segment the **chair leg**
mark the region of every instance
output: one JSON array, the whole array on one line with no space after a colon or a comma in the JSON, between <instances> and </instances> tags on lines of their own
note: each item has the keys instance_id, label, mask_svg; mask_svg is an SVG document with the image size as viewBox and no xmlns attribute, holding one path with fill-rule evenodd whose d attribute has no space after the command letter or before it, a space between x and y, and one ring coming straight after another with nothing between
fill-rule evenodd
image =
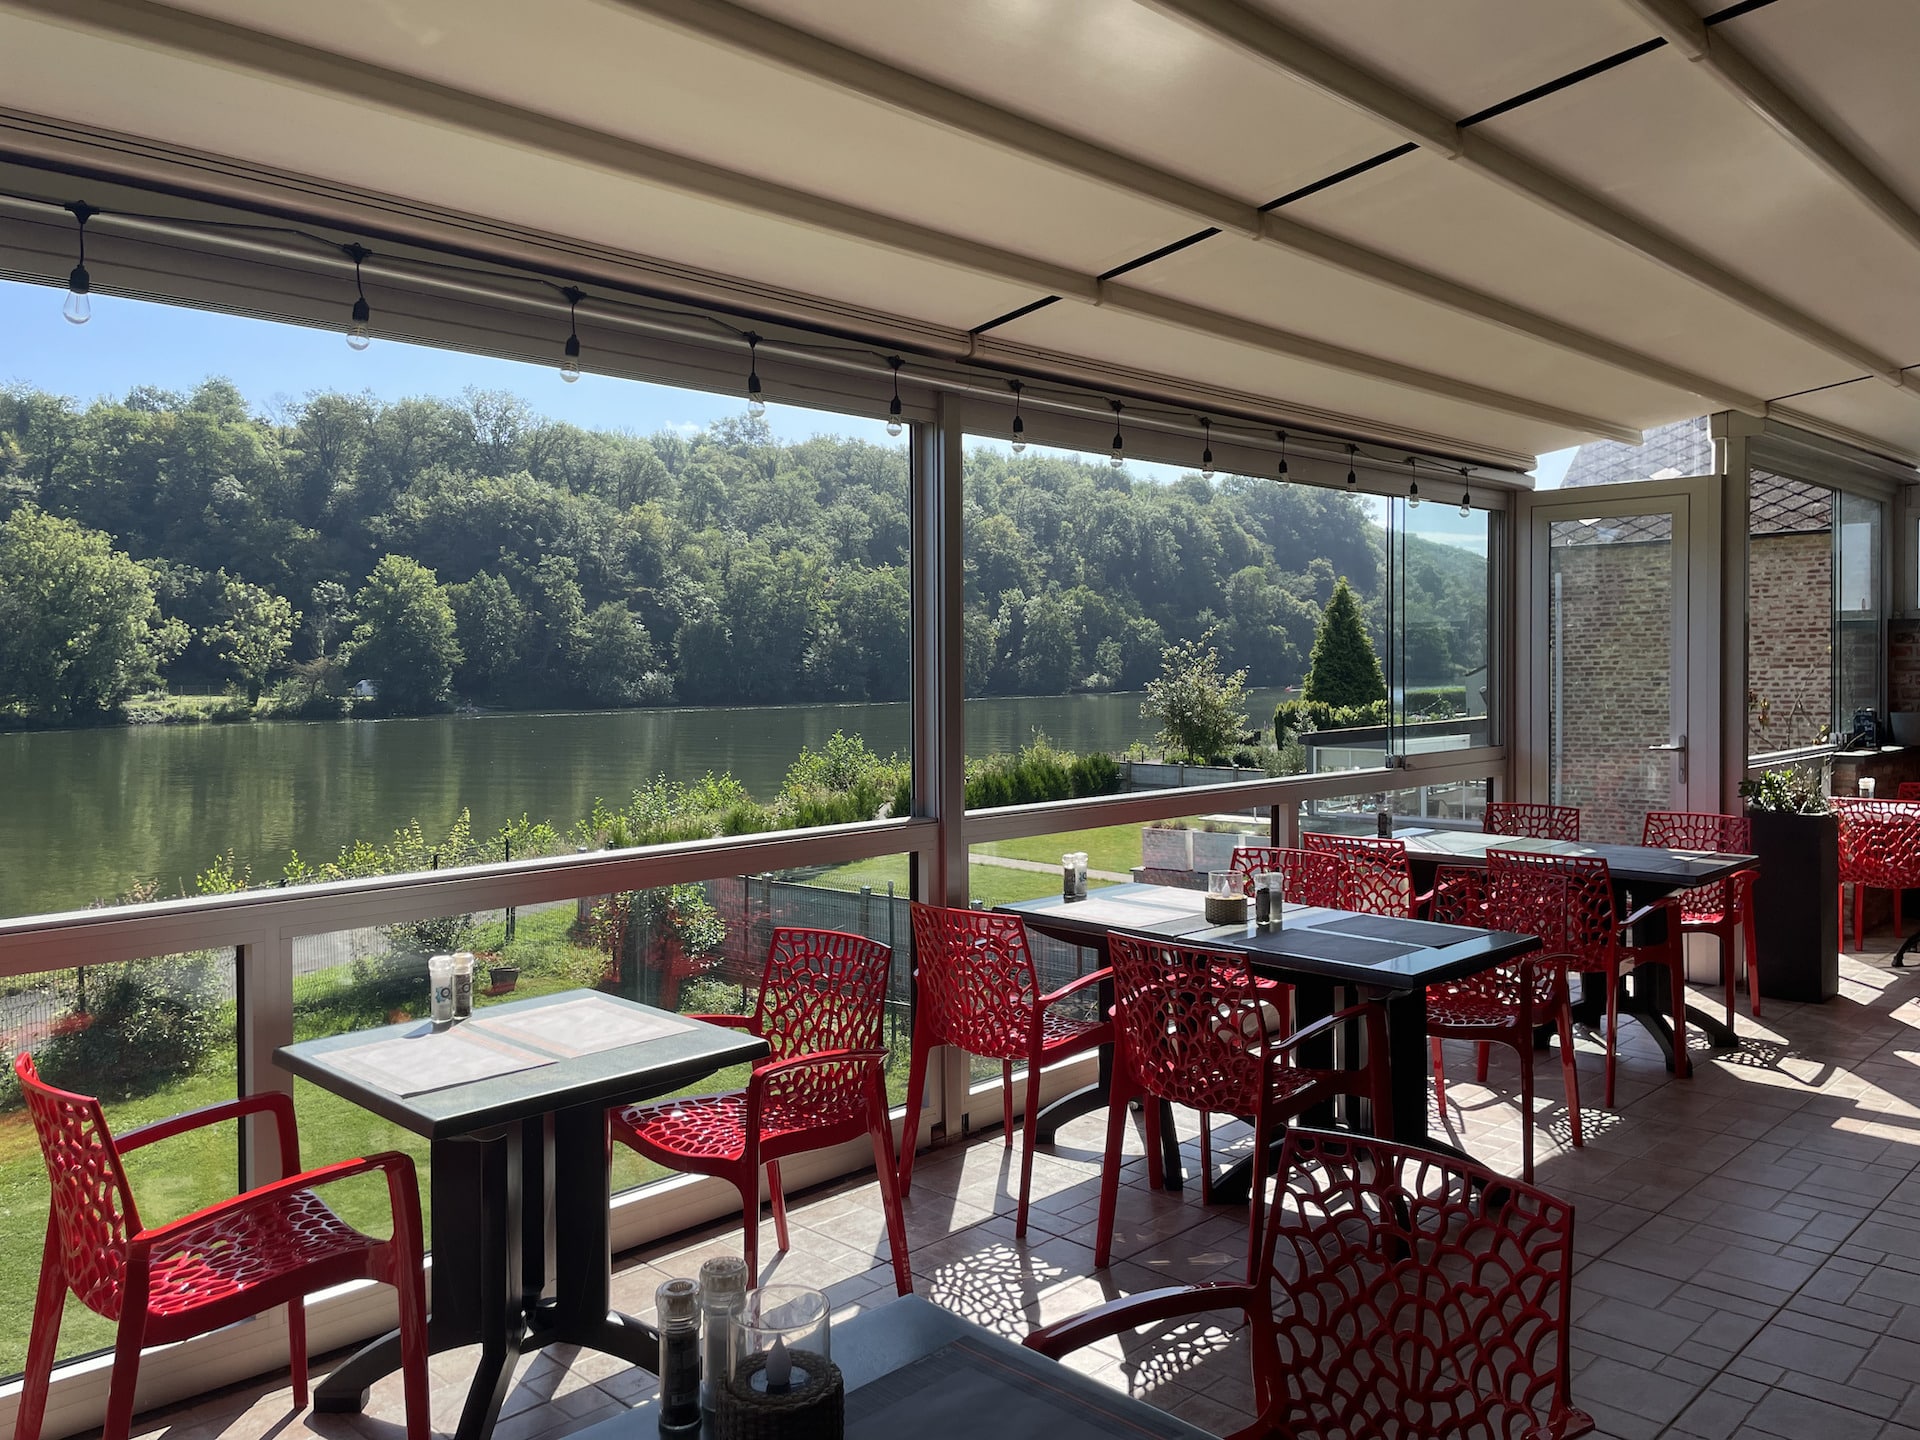
<instances>
[{"instance_id":1,"label":"chair leg","mask_svg":"<svg viewBox=\"0 0 1920 1440\"><path fill-rule=\"evenodd\" d=\"M1845 881L1838 884L1836 908L1838 931L1837 944L1843 952L1846 948L1846 915L1845 906L1847 887Z\"/></svg>"},{"instance_id":2,"label":"chair leg","mask_svg":"<svg viewBox=\"0 0 1920 1440\"><path fill-rule=\"evenodd\" d=\"M1577 1064L1573 1039L1570 1006L1563 996L1556 1020L1562 1054L1563 1073L1573 1147L1580 1148L1584 1143L1578 1093Z\"/></svg>"},{"instance_id":3,"label":"chair leg","mask_svg":"<svg viewBox=\"0 0 1920 1440\"><path fill-rule=\"evenodd\" d=\"M1751 1015L1757 1019L1761 1017L1761 996L1758 986L1758 966L1756 925L1751 899L1744 908L1741 921L1744 941L1746 973Z\"/></svg>"},{"instance_id":4,"label":"chair leg","mask_svg":"<svg viewBox=\"0 0 1920 1440\"><path fill-rule=\"evenodd\" d=\"M1854 886L1854 905L1853 918L1854 940L1853 949L1856 953L1863 949L1864 937L1864 898L1870 887L1857 883Z\"/></svg>"},{"instance_id":5,"label":"chair leg","mask_svg":"<svg viewBox=\"0 0 1920 1440\"><path fill-rule=\"evenodd\" d=\"M309 1406L309 1396L304 1296L290 1302L286 1307L289 1344L289 1362L292 1381L292 1391L295 1408L304 1412Z\"/></svg>"},{"instance_id":6,"label":"chair leg","mask_svg":"<svg viewBox=\"0 0 1920 1440\"><path fill-rule=\"evenodd\" d=\"M1893 899L1894 931L1896 938L1903 938L1904 934L1903 912L1902 908L1903 898L1903 891L1897 883L1893 888Z\"/></svg>"},{"instance_id":7,"label":"chair leg","mask_svg":"<svg viewBox=\"0 0 1920 1440\"><path fill-rule=\"evenodd\" d=\"M1684 951L1680 936L1672 936L1668 949L1668 967L1672 1016L1674 1071L1676 1078L1688 1078L1691 1073L1691 1062L1686 1039L1686 1019L1687 989L1684 962Z\"/></svg>"},{"instance_id":8,"label":"chair leg","mask_svg":"<svg viewBox=\"0 0 1920 1440\"><path fill-rule=\"evenodd\" d=\"M1254 1118L1255 1150L1249 1202L1247 1284L1255 1284L1261 1279L1259 1271L1264 1237L1264 1216L1268 1161L1273 1135L1257 1114Z\"/></svg>"},{"instance_id":9,"label":"chair leg","mask_svg":"<svg viewBox=\"0 0 1920 1440\"><path fill-rule=\"evenodd\" d=\"M1142 1109L1146 1158L1149 1186L1154 1191L1163 1190L1165 1181L1163 1162L1163 1126L1169 1123L1170 1110L1166 1102L1151 1096L1142 1096Z\"/></svg>"},{"instance_id":10,"label":"chair leg","mask_svg":"<svg viewBox=\"0 0 1920 1440\"><path fill-rule=\"evenodd\" d=\"M55 1359L67 1288L55 1223L50 1216L31 1325L30 1337L14 1429L16 1440L39 1440L51 1370Z\"/></svg>"},{"instance_id":11,"label":"chair leg","mask_svg":"<svg viewBox=\"0 0 1920 1440\"><path fill-rule=\"evenodd\" d=\"M877 1067L871 1073L869 1096L869 1122L897 1291L901 1295L912 1293L913 1285L909 1266L906 1229L896 1176L890 1113L886 1100L884 1081Z\"/></svg>"},{"instance_id":12,"label":"chair leg","mask_svg":"<svg viewBox=\"0 0 1920 1440\"><path fill-rule=\"evenodd\" d=\"M1608 989L1606 1013L1607 1026L1604 1087L1606 1109L1613 1110L1615 1099L1615 1063L1617 1048L1617 1015L1619 978L1616 972L1608 971L1607 976Z\"/></svg>"},{"instance_id":13,"label":"chair leg","mask_svg":"<svg viewBox=\"0 0 1920 1440\"><path fill-rule=\"evenodd\" d=\"M1018 1198L1016 1216L1016 1238L1024 1238L1027 1227L1032 1168L1037 1137L1040 1089L1042 1077L1042 1065L1038 1047L1029 1057Z\"/></svg>"},{"instance_id":14,"label":"chair leg","mask_svg":"<svg viewBox=\"0 0 1920 1440\"><path fill-rule=\"evenodd\" d=\"M759 1165L749 1164L736 1174L735 1181L741 1197L743 1222L743 1255L748 1271L747 1284L749 1289L758 1287L758 1228L760 1208L759 1191Z\"/></svg>"},{"instance_id":15,"label":"chair leg","mask_svg":"<svg viewBox=\"0 0 1920 1440\"><path fill-rule=\"evenodd\" d=\"M401 1348L401 1364L407 1440L433 1440L429 1388L427 1323L423 1274L417 1250L410 1257L396 1244L396 1284Z\"/></svg>"},{"instance_id":16,"label":"chair leg","mask_svg":"<svg viewBox=\"0 0 1920 1440\"><path fill-rule=\"evenodd\" d=\"M1478 1052L1476 1062L1476 1083L1485 1085L1488 1078L1491 1047L1490 1043L1482 1041L1478 1043Z\"/></svg>"},{"instance_id":17,"label":"chair leg","mask_svg":"<svg viewBox=\"0 0 1920 1440\"><path fill-rule=\"evenodd\" d=\"M102 1430L102 1440L129 1440L144 1334L147 1297L142 1292L137 1299L130 1294L123 1302L126 1306L118 1330L106 1412Z\"/></svg>"},{"instance_id":18,"label":"chair leg","mask_svg":"<svg viewBox=\"0 0 1920 1440\"><path fill-rule=\"evenodd\" d=\"M899 1192L904 1197L909 1193L916 1151L930 1045L923 1042L920 1027L916 1025L910 1056L909 1081L899 1166Z\"/></svg>"},{"instance_id":19,"label":"chair leg","mask_svg":"<svg viewBox=\"0 0 1920 1440\"><path fill-rule=\"evenodd\" d=\"M1013 1144L1014 1124L1013 1094L1014 1086L1012 1061L1004 1060L1002 1065L1003 1085L1002 1093L1003 1103L1003 1148L1011 1150Z\"/></svg>"},{"instance_id":20,"label":"chair leg","mask_svg":"<svg viewBox=\"0 0 1920 1440\"><path fill-rule=\"evenodd\" d=\"M1435 1079L1436 1103L1444 1119L1446 1104L1444 1062L1444 1043L1440 1037L1430 1037L1431 1061Z\"/></svg>"},{"instance_id":21,"label":"chair leg","mask_svg":"<svg viewBox=\"0 0 1920 1440\"><path fill-rule=\"evenodd\" d=\"M1732 1030L1735 1024L1738 959L1734 925L1731 916L1723 917L1714 932L1720 952L1722 974L1725 996L1725 1022L1728 1029Z\"/></svg>"},{"instance_id":22,"label":"chair leg","mask_svg":"<svg viewBox=\"0 0 1920 1440\"><path fill-rule=\"evenodd\" d=\"M1520 1070L1521 1114L1523 1153L1523 1181L1532 1185L1534 1176L1534 1069L1531 1034L1521 1036L1516 1048Z\"/></svg>"},{"instance_id":23,"label":"chair leg","mask_svg":"<svg viewBox=\"0 0 1920 1440\"><path fill-rule=\"evenodd\" d=\"M777 1247L782 1254L790 1250L786 1208L778 1161L768 1161L765 1165L776 1231Z\"/></svg>"},{"instance_id":24,"label":"chair leg","mask_svg":"<svg viewBox=\"0 0 1920 1440\"><path fill-rule=\"evenodd\" d=\"M1095 1260L1096 1268L1105 1269L1110 1262L1115 1219L1123 1137L1132 1097L1116 1082L1110 1089L1107 1142L1102 1162L1098 1216L1096 1221Z\"/></svg>"},{"instance_id":25,"label":"chair leg","mask_svg":"<svg viewBox=\"0 0 1920 1440\"><path fill-rule=\"evenodd\" d=\"M1212 1164L1210 1142L1210 1113L1202 1110L1199 1114L1199 1138L1201 1197L1203 1206L1211 1203ZM1152 1153L1157 1153L1158 1146L1154 1146Z\"/></svg>"}]
</instances>

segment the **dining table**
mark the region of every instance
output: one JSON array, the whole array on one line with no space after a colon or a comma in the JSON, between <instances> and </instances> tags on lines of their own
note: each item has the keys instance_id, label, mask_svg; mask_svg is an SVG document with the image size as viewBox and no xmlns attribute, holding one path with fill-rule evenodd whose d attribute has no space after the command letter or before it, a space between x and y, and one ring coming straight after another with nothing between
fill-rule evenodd
<instances>
[{"instance_id":1,"label":"dining table","mask_svg":"<svg viewBox=\"0 0 1920 1440\"><path fill-rule=\"evenodd\" d=\"M301 1041L275 1050L277 1065L429 1141L431 1275L430 1352L477 1345L481 1348L455 1440L482 1440L491 1433L521 1354L558 1342L600 1351L652 1370L658 1366L658 1336L652 1326L611 1309L608 1108L671 1094L730 1066L764 1057L767 1043L757 1037L593 991L573 990L489 1006L450 1026L411 1020L363 1031ZM398 1331L370 1342L315 1387L315 1409L337 1413L361 1410L372 1382L399 1367Z\"/></svg>"},{"instance_id":2,"label":"dining table","mask_svg":"<svg viewBox=\"0 0 1920 1440\"><path fill-rule=\"evenodd\" d=\"M1484 869L1488 849L1598 858L1606 861L1620 916L1630 914L1637 906L1728 877L1759 862L1756 855L1491 835L1476 831L1396 827L1394 837L1404 842L1417 889L1431 889L1434 872L1442 865ZM1656 1041L1670 1071L1675 1069L1674 1026L1666 1010L1667 986L1653 983L1636 969L1623 977L1619 1013L1633 1016ZM1605 976L1583 973L1580 1002L1574 1006L1574 1018L1588 1028L1598 1028L1605 1008ZM1719 1014L1688 1004L1685 1017L1719 1051L1738 1047L1738 1037ZM1656 914L1635 941L1653 948L1666 942L1664 919Z\"/></svg>"},{"instance_id":3,"label":"dining table","mask_svg":"<svg viewBox=\"0 0 1920 1440\"><path fill-rule=\"evenodd\" d=\"M1298 1025L1333 1012L1341 990L1378 998L1385 1004L1392 1108L1391 1139L1470 1158L1429 1132L1427 1096L1429 1052L1426 1012L1426 987L1486 970L1541 948L1537 936L1295 904L1283 905L1280 925L1261 928L1251 918L1233 925L1215 925L1206 919L1202 891L1132 882L1095 890L1083 899L1047 898L1003 905L1040 933L1107 953L1107 937L1115 932L1166 939L1244 955L1252 973L1290 984ZM1252 1168L1242 1163L1211 1187L1216 1202L1231 1203L1244 1199ZM1335 1055L1304 1053L1307 1064L1337 1063ZM1180 1167L1176 1140L1171 1157L1174 1172ZM1162 1124L1163 1145L1174 1127Z\"/></svg>"},{"instance_id":4,"label":"dining table","mask_svg":"<svg viewBox=\"0 0 1920 1440\"><path fill-rule=\"evenodd\" d=\"M995 1440L1206 1440L1210 1434L1060 1362L1046 1358L921 1297L908 1294L831 1324L830 1350L845 1387L844 1440L972 1440L987 1434ZM573 1440L655 1440L660 1435L657 1397L574 1434ZM717 1431L710 1414L700 1433L711 1438Z\"/></svg>"}]
</instances>

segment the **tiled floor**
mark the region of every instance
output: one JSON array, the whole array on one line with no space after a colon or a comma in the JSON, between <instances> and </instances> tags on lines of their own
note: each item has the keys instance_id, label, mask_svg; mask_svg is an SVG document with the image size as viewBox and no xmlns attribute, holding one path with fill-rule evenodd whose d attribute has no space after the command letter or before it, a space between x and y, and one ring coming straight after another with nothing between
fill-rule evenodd
<instances>
[{"instance_id":1,"label":"tiled floor","mask_svg":"<svg viewBox=\"0 0 1920 1440\"><path fill-rule=\"evenodd\" d=\"M1617 1108L1602 1113L1599 1050L1583 1039L1579 1065L1588 1145L1568 1150L1557 1062L1537 1066L1542 1102L1538 1182L1577 1205L1575 1401L1594 1414L1605 1437L1846 1439L1878 1435L1920 1440L1920 973L1887 970L1884 955L1843 960L1842 996L1824 1007L1768 1003L1763 1023L1740 1015L1741 1049L1714 1057L1697 1046L1697 1077L1674 1083L1631 1021L1624 1024ZM908 1210L913 1269L919 1293L1012 1337L1121 1293L1229 1274L1244 1260L1245 1211L1203 1208L1194 1185L1181 1195L1149 1192L1137 1157L1127 1172L1113 1267L1096 1276L1090 1249L1103 1118L1085 1118L1036 1159L1032 1226L1024 1244L1014 1241L1009 1180L1018 1172L997 1136L921 1157ZM1113 1344L1079 1358L1082 1366L1216 1432L1245 1423L1249 1386L1237 1336L1199 1326L1168 1337ZM842 1314L892 1295L876 1189L870 1181L809 1197L794 1207L793 1251L766 1265L765 1278L827 1286ZM349 1440L400 1435L398 1385L379 1387L365 1417L295 1414L285 1386L255 1385L142 1419L135 1433L177 1440L253 1440L308 1430ZM548 1440L611 1415L651 1390L651 1379L599 1356L551 1351L526 1361L497 1433L499 1440ZM1451 1050L1448 1122L1462 1144L1495 1168L1519 1169L1512 1054L1497 1050L1488 1088L1473 1085L1467 1047ZM693 1273L705 1255L737 1249L737 1236L722 1228L626 1259L615 1281L615 1304L644 1315L659 1279ZM457 1353L435 1360L435 1425L452 1429L467 1357ZM774 1255L771 1221L762 1228L762 1256Z\"/></svg>"}]
</instances>

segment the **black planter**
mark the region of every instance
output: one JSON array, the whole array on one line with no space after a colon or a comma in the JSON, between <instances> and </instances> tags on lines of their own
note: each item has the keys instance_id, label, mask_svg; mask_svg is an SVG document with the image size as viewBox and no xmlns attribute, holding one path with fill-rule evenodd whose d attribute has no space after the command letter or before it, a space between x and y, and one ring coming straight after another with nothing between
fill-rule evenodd
<instances>
[{"instance_id":1,"label":"black planter","mask_svg":"<svg viewBox=\"0 0 1920 1440\"><path fill-rule=\"evenodd\" d=\"M1759 856L1760 880L1754 891L1762 997L1792 1001L1825 1002L1838 992L1838 826L1837 817L1752 810L1749 814L1754 852Z\"/></svg>"}]
</instances>

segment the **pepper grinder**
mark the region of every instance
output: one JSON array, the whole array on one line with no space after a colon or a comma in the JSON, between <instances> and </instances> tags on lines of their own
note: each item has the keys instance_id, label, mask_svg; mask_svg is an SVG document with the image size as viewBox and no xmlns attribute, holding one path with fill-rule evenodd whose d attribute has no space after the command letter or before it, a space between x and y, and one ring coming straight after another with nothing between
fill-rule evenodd
<instances>
[{"instance_id":1,"label":"pepper grinder","mask_svg":"<svg viewBox=\"0 0 1920 1440\"><path fill-rule=\"evenodd\" d=\"M698 1437L702 1426L699 1285L692 1279L675 1279L664 1282L655 1290L659 1339L659 1433L667 1437Z\"/></svg>"}]
</instances>

